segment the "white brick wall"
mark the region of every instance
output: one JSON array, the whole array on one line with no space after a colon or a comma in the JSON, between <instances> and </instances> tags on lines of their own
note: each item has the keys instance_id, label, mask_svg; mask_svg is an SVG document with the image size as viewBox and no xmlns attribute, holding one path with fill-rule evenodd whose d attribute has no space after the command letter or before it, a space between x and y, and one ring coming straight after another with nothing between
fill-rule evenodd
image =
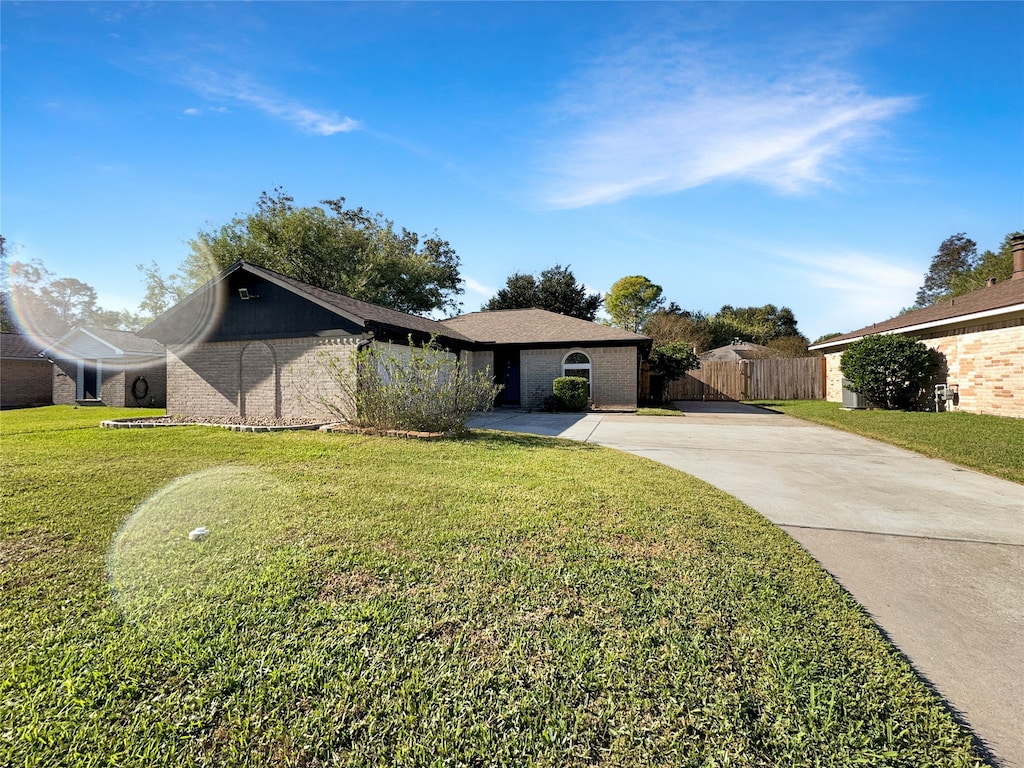
<instances>
[{"instance_id":1,"label":"white brick wall","mask_svg":"<svg viewBox=\"0 0 1024 768\"><path fill-rule=\"evenodd\" d=\"M1010 416L1024 419L1024 320L1014 319L1006 321L942 331L940 335L920 336L921 341L945 356L947 368L946 382L958 385L959 401L952 409L974 413ZM826 354L826 399L835 402L842 401L840 362L842 351Z\"/></svg>"}]
</instances>

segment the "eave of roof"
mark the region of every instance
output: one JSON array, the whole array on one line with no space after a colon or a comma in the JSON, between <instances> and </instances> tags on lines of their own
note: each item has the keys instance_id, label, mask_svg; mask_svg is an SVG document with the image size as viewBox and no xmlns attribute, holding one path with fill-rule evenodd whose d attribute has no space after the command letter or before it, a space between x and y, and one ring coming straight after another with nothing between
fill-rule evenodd
<instances>
[{"instance_id":1,"label":"eave of roof","mask_svg":"<svg viewBox=\"0 0 1024 768\"><path fill-rule=\"evenodd\" d=\"M810 346L809 350L823 350L847 345L869 335L887 335L897 333L912 333L957 325L1024 312L1024 280L1012 280L990 286L920 309L890 319Z\"/></svg>"}]
</instances>

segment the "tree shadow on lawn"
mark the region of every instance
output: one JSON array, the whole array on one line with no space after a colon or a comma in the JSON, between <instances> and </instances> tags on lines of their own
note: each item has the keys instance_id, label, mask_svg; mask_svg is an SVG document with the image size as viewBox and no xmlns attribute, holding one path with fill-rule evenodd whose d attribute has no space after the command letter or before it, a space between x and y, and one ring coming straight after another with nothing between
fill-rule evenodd
<instances>
[{"instance_id":1,"label":"tree shadow on lawn","mask_svg":"<svg viewBox=\"0 0 1024 768\"><path fill-rule=\"evenodd\" d=\"M589 451L598 450L600 446L566 438L554 436L539 435L530 433L514 432L475 428L457 439L478 443L482 448L489 449L505 448L511 446L530 448L553 448L583 450Z\"/></svg>"}]
</instances>

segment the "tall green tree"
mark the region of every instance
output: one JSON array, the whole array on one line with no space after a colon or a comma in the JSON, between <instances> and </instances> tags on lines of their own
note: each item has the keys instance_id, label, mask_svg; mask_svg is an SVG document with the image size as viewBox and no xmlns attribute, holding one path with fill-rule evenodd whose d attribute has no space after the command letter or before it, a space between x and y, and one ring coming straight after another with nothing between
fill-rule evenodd
<instances>
[{"instance_id":1,"label":"tall green tree","mask_svg":"<svg viewBox=\"0 0 1024 768\"><path fill-rule=\"evenodd\" d=\"M613 284L610 291L605 297L605 306L611 319L612 324L630 331L639 332L648 317L664 303L662 287L654 283L644 276L635 275L621 278Z\"/></svg>"},{"instance_id":2,"label":"tall green tree","mask_svg":"<svg viewBox=\"0 0 1024 768\"><path fill-rule=\"evenodd\" d=\"M46 304L54 311L61 322L66 326L93 321L99 310L97 306L97 293L93 287L75 278L60 278L51 280L40 288L40 294Z\"/></svg>"},{"instance_id":3,"label":"tall green tree","mask_svg":"<svg viewBox=\"0 0 1024 768\"><path fill-rule=\"evenodd\" d=\"M958 233L944 240L933 257L928 271L925 275L923 283L917 292L915 308L920 308L931 305L952 295L954 280L960 275L972 271L978 262L977 244L963 233Z\"/></svg>"},{"instance_id":4,"label":"tall green tree","mask_svg":"<svg viewBox=\"0 0 1024 768\"><path fill-rule=\"evenodd\" d=\"M165 278L158 273L147 272L147 304L154 307L171 300L179 284L191 290L240 259L261 266L327 290L402 311L421 314L458 309L462 289L458 256L449 243L434 234L424 238L404 228L397 232L392 221L362 208L346 208L344 197L321 201L321 206L297 207L292 197L278 187L272 193L262 192L253 213L238 216L219 228L200 231L190 243L191 251L178 272ZM166 282L161 295L160 278Z\"/></svg>"},{"instance_id":5,"label":"tall green tree","mask_svg":"<svg viewBox=\"0 0 1024 768\"><path fill-rule=\"evenodd\" d=\"M998 251L994 252L990 250L984 251L970 270L958 273L951 278L949 295L953 297L962 295L985 287L989 279L994 277L999 283L1010 279L1013 271L1012 239L1022 233L1012 232L1005 236Z\"/></svg>"},{"instance_id":6,"label":"tall green tree","mask_svg":"<svg viewBox=\"0 0 1024 768\"><path fill-rule=\"evenodd\" d=\"M599 293L588 293L585 287L577 281L570 268L557 265L541 272L538 278L531 274L515 273L508 278L504 287L481 308L485 310L501 310L527 308L538 308L590 321L594 320L603 300Z\"/></svg>"},{"instance_id":7,"label":"tall green tree","mask_svg":"<svg viewBox=\"0 0 1024 768\"><path fill-rule=\"evenodd\" d=\"M7 262L8 255L6 243L0 235L0 264L2 264L4 283L0 298L0 331L15 333L27 332L44 337L59 337L75 325L90 325L132 331L142 327L146 318L129 311L105 310L97 305L97 292L92 286L75 278L66 277L58 278L39 260Z\"/></svg>"}]
</instances>

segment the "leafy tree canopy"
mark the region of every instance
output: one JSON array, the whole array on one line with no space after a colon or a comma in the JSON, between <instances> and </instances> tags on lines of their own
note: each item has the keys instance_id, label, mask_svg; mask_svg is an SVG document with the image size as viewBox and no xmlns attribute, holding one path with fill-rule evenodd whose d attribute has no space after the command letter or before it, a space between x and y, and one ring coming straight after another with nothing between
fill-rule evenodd
<instances>
[{"instance_id":1,"label":"leafy tree canopy","mask_svg":"<svg viewBox=\"0 0 1024 768\"><path fill-rule=\"evenodd\" d=\"M600 294L587 292L584 286L578 283L570 269L557 264L553 267L542 271L538 278L530 274L515 273L508 278L504 287L481 308L485 310L499 310L529 308L538 308L590 321L594 320L603 300Z\"/></svg>"},{"instance_id":2,"label":"leafy tree canopy","mask_svg":"<svg viewBox=\"0 0 1024 768\"><path fill-rule=\"evenodd\" d=\"M200 231L190 243L191 251L178 273L164 277L156 267L139 267L147 276L146 308L152 310L172 305L181 297L235 262L242 259L324 289L402 311L421 314L458 309L462 289L458 256L450 244L435 234L421 239L417 233L404 229L396 231L393 223L378 213L372 214L362 208L346 208L344 197L321 201L322 206L297 207L286 192L277 187L272 193L262 192L253 213L236 216L232 221L214 230Z\"/></svg>"},{"instance_id":3,"label":"leafy tree canopy","mask_svg":"<svg viewBox=\"0 0 1024 768\"><path fill-rule=\"evenodd\" d=\"M613 325L638 333L649 316L663 305L663 288L643 276L636 275L621 278L613 284L610 291L605 297L605 305Z\"/></svg>"},{"instance_id":4,"label":"leafy tree canopy","mask_svg":"<svg viewBox=\"0 0 1024 768\"><path fill-rule=\"evenodd\" d=\"M791 309L770 304L759 307L734 307L726 304L716 314L685 310L673 302L667 307L653 312L644 323L643 332L654 339L656 345L678 342L683 342L701 352L730 344L737 340L765 345L784 356L799 356L807 354L808 340L799 332L796 319Z\"/></svg>"},{"instance_id":5,"label":"leafy tree canopy","mask_svg":"<svg viewBox=\"0 0 1024 768\"><path fill-rule=\"evenodd\" d=\"M970 270L959 272L951 277L949 285L950 289L949 296L953 297L962 295L985 287L989 279L993 278L1000 282L1011 279L1013 271L1012 239L1022 233L1012 232L1005 236L997 252L987 250L980 255L975 264Z\"/></svg>"},{"instance_id":6,"label":"leafy tree canopy","mask_svg":"<svg viewBox=\"0 0 1024 768\"><path fill-rule=\"evenodd\" d=\"M0 330L13 333L28 332L44 337L59 337L75 325L91 325L126 330L135 330L142 326L142 318L132 312L105 310L97 305L97 292L91 285L70 277L58 277L44 266L43 262L37 259L7 263L7 242L0 236L0 257L4 278L4 283L0 301Z\"/></svg>"},{"instance_id":7,"label":"leafy tree canopy","mask_svg":"<svg viewBox=\"0 0 1024 768\"><path fill-rule=\"evenodd\" d=\"M978 262L977 244L962 232L949 237L941 243L924 278L923 286L917 291L915 309L928 306L948 297L951 293L953 281L958 275L972 271Z\"/></svg>"}]
</instances>

